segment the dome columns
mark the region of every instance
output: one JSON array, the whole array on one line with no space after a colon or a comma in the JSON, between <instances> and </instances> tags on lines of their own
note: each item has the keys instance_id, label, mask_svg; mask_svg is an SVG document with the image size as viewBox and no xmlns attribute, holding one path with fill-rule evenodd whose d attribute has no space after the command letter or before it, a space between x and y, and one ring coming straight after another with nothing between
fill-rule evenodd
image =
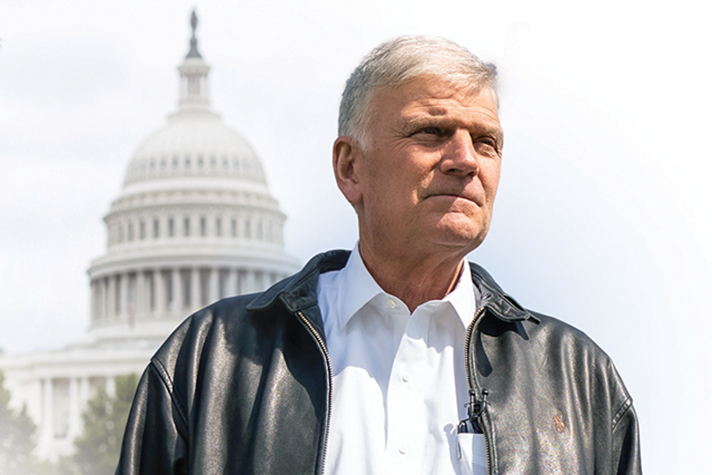
<instances>
[{"instance_id":1,"label":"dome columns","mask_svg":"<svg viewBox=\"0 0 712 475\"><path fill-rule=\"evenodd\" d=\"M112 211L105 219L107 227L107 247L110 251L122 249L143 250L149 247L172 245L186 245L201 242L211 245L220 245L232 248L240 248L246 245L273 249L280 253L283 245L283 230L285 215L278 210L253 206L216 204L202 205L175 203L177 204Z\"/></svg>"},{"instance_id":2,"label":"dome columns","mask_svg":"<svg viewBox=\"0 0 712 475\"><path fill-rule=\"evenodd\" d=\"M254 292L268 287L288 274L279 270L269 271L262 266L253 268L245 266L233 267L196 264L192 266L182 265L149 269L136 269L113 273L94 278L91 283L92 293L92 327L100 327L104 324L113 324L119 321L125 321L130 328L145 321L167 319L179 321L191 313L211 303L228 296Z\"/></svg>"}]
</instances>

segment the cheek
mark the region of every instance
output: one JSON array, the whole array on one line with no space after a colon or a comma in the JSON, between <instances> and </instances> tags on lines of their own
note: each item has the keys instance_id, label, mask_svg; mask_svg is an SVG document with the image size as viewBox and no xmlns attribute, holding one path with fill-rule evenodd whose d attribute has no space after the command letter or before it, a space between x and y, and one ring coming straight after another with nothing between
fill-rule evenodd
<instances>
[{"instance_id":1,"label":"cheek","mask_svg":"<svg viewBox=\"0 0 712 475\"><path fill-rule=\"evenodd\" d=\"M370 174L369 179L373 193L377 193L382 197L386 197L395 201L401 202L407 200L411 200L415 196L423 180L417 170L412 169L408 163L394 163L390 166L377 168Z\"/></svg>"},{"instance_id":2,"label":"cheek","mask_svg":"<svg viewBox=\"0 0 712 475\"><path fill-rule=\"evenodd\" d=\"M365 178L362 183L363 196L365 205L370 215L380 215L387 216L391 213L396 213L401 212L398 205L400 188L393 177L384 173L384 170L369 170L369 174Z\"/></svg>"},{"instance_id":3,"label":"cheek","mask_svg":"<svg viewBox=\"0 0 712 475\"><path fill-rule=\"evenodd\" d=\"M382 153L370 155L362 170L363 186L366 200L370 197L371 204L381 208L380 212L393 214L406 213L418 203L421 193L432 179L432 169L431 162L437 163L438 158L414 154L402 148L392 147Z\"/></svg>"},{"instance_id":4,"label":"cheek","mask_svg":"<svg viewBox=\"0 0 712 475\"><path fill-rule=\"evenodd\" d=\"M488 198L492 201L496 194L498 187L500 176L501 167L499 162L489 164L482 171L480 177L481 182Z\"/></svg>"}]
</instances>

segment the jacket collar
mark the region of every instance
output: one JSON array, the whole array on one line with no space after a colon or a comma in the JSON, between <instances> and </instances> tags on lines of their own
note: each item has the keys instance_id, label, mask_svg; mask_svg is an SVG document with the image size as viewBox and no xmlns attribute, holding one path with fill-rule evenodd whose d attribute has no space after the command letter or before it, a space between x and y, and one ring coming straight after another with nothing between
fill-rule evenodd
<instances>
[{"instance_id":1,"label":"jacket collar","mask_svg":"<svg viewBox=\"0 0 712 475\"><path fill-rule=\"evenodd\" d=\"M481 305L490 309L500 319L506 321L510 321L531 320L540 324L540 320L523 307L512 297L505 293L486 270L477 264L470 262L470 267L474 284L479 288L482 302Z\"/></svg>"},{"instance_id":2,"label":"jacket collar","mask_svg":"<svg viewBox=\"0 0 712 475\"><path fill-rule=\"evenodd\" d=\"M317 286L319 274L343 268L347 261L351 251L344 250L332 250L313 256L301 271L279 282L260 294L247 306L247 310L264 310L274 305L277 300L281 300L290 312L296 312L304 310L317 304Z\"/></svg>"},{"instance_id":3,"label":"jacket collar","mask_svg":"<svg viewBox=\"0 0 712 475\"><path fill-rule=\"evenodd\" d=\"M306 312L313 315L313 309L318 306L317 293L317 286L319 274L343 268L349 257L351 251L341 250L332 250L317 255L310 260L300 272L281 281L259 295L247 306L247 310L258 311L272 307L279 299L291 313ZM504 321L539 320L503 291L486 270L470 261L470 267L474 284L478 287L481 297L481 305L487 307L497 317ZM322 323L314 321L319 327Z\"/></svg>"}]
</instances>

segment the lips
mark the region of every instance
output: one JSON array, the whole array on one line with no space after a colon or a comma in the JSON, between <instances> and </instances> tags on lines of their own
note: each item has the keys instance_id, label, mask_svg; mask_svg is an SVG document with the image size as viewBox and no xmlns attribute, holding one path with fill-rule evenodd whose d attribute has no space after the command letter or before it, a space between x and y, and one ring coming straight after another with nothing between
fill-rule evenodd
<instances>
[{"instance_id":1,"label":"lips","mask_svg":"<svg viewBox=\"0 0 712 475\"><path fill-rule=\"evenodd\" d=\"M446 191L442 191L430 192L426 194L425 199L439 197L444 197L459 198L467 200L472 202L478 205L482 205L481 201L476 194L465 191L453 191L450 190Z\"/></svg>"}]
</instances>

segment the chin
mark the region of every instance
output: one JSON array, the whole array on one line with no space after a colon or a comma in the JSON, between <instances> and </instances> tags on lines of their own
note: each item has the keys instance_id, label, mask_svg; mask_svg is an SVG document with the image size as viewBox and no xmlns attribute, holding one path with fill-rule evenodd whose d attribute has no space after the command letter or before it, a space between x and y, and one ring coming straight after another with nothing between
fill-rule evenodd
<instances>
[{"instance_id":1,"label":"chin","mask_svg":"<svg viewBox=\"0 0 712 475\"><path fill-rule=\"evenodd\" d=\"M487 232L481 229L477 230L467 230L460 228L444 230L444 234L441 234L439 241L440 245L454 250L458 250L463 256L474 250L483 242Z\"/></svg>"},{"instance_id":2,"label":"chin","mask_svg":"<svg viewBox=\"0 0 712 475\"><path fill-rule=\"evenodd\" d=\"M445 215L439 222L438 226L443 231L454 236L458 236L462 239L469 241L475 240L479 240L478 244L483 240L487 233L489 228L489 220L470 216L459 213Z\"/></svg>"}]
</instances>

